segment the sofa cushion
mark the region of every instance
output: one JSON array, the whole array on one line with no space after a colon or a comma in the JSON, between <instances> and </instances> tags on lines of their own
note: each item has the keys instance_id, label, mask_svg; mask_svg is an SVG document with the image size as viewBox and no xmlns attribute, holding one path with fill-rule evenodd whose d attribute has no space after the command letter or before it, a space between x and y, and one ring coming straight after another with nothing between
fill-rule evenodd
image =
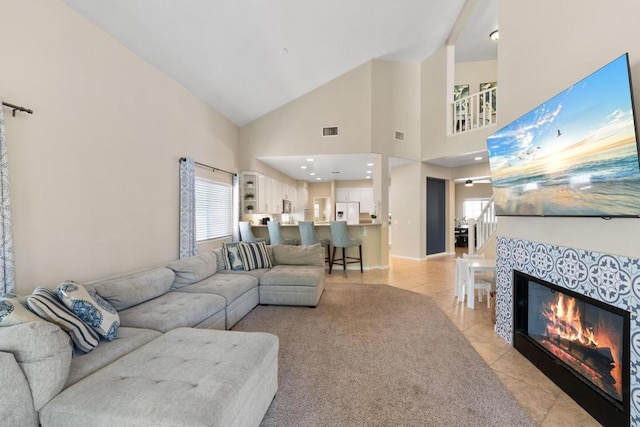
<instances>
[{"instance_id":1,"label":"sofa cushion","mask_svg":"<svg viewBox=\"0 0 640 427\"><path fill-rule=\"evenodd\" d=\"M66 382L65 388L75 383L125 355L158 337L162 333L150 329L121 327L115 340L110 342L104 341L95 349L90 353L79 355L74 355L71 362L70 372Z\"/></svg>"},{"instance_id":2,"label":"sofa cushion","mask_svg":"<svg viewBox=\"0 0 640 427\"><path fill-rule=\"evenodd\" d=\"M51 323L42 320L8 327L0 328L0 351L12 353L20 366L29 384L35 409L40 410L45 404L62 390L69 374L72 354L72 347L68 335L57 326Z\"/></svg>"},{"instance_id":3,"label":"sofa cushion","mask_svg":"<svg viewBox=\"0 0 640 427\"><path fill-rule=\"evenodd\" d=\"M153 329L161 332L165 332L180 327L193 327L225 309L226 302L224 297L211 294L197 294L182 292L171 292L120 312L121 326Z\"/></svg>"},{"instance_id":4,"label":"sofa cushion","mask_svg":"<svg viewBox=\"0 0 640 427\"><path fill-rule=\"evenodd\" d=\"M239 242L225 242L222 249L224 264L225 262L225 269L230 270L244 270L240 251L239 250Z\"/></svg>"},{"instance_id":5,"label":"sofa cushion","mask_svg":"<svg viewBox=\"0 0 640 427\"><path fill-rule=\"evenodd\" d=\"M107 302L97 294L95 290L86 288L82 285L71 281L66 281L59 285L57 290L58 296L64 304L86 323L108 341L113 341L116 336L120 322L118 312Z\"/></svg>"},{"instance_id":6,"label":"sofa cushion","mask_svg":"<svg viewBox=\"0 0 640 427\"><path fill-rule=\"evenodd\" d=\"M217 269L217 257L213 252L209 251L199 255L174 261L166 266L175 272L175 279L171 287L172 290L203 280L215 274Z\"/></svg>"},{"instance_id":7,"label":"sofa cushion","mask_svg":"<svg viewBox=\"0 0 640 427\"><path fill-rule=\"evenodd\" d=\"M317 286L324 278L325 272L324 267L310 265L306 266L276 265L269 271L260 278L260 286L279 285L306 286Z\"/></svg>"},{"instance_id":8,"label":"sofa cushion","mask_svg":"<svg viewBox=\"0 0 640 427\"><path fill-rule=\"evenodd\" d=\"M10 326L28 322L41 320L40 318L23 305L23 303L17 298L0 298L0 327ZM26 303L26 299L22 300Z\"/></svg>"},{"instance_id":9,"label":"sofa cushion","mask_svg":"<svg viewBox=\"0 0 640 427\"><path fill-rule=\"evenodd\" d=\"M73 427L90 425L119 426L258 426L275 395L277 388L278 339L272 334L180 328L167 333L109 365L63 391L40 412L41 425Z\"/></svg>"},{"instance_id":10,"label":"sofa cushion","mask_svg":"<svg viewBox=\"0 0 640 427\"><path fill-rule=\"evenodd\" d=\"M113 306L116 310L120 311L154 298L164 294L169 291L171 286L175 279L175 275L173 271L167 268L154 268L110 279L107 279L85 285L88 287L95 290L99 295Z\"/></svg>"},{"instance_id":11,"label":"sofa cushion","mask_svg":"<svg viewBox=\"0 0 640 427\"><path fill-rule=\"evenodd\" d=\"M68 333L72 340L76 351L83 353L93 350L99 344L99 337L97 333L63 304L59 299L56 293L46 288L36 288L27 300L29 308L40 317L58 326Z\"/></svg>"},{"instance_id":12,"label":"sofa cushion","mask_svg":"<svg viewBox=\"0 0 640 427\"><path fill-rule=\"evenodd\" d=\"M2 417L1 423L6 426L39 427L38 416L33 405L33 400L27 380L17 361L11 353L0 352L0 413Z\"/></svg>"},{"instance_id":13,"label":"sofa cushion","mask_svg":"<svg viewBox=\"0 0 640 427\"><path fill-rule=\"evenodd\" d=\"M313 245L303 245L299 246L287 245L273 245L273 255L274 265L314 265L324 267L325 259L324 250L320 242Z\"/></svg>"},{"instance_id":14,"label":"sofa cushion","mask_svg":"<svg viewBox=\"0 0 640 427\"><path fill-rule=\"evenodd\" d=\"M253 276L246 274L217 274L195 284L179 289L180 292L212 294L223 296L226 300L226 305L230 304L249 290L258 286L258 280Z\"/></svg>"},{"instance_id":15,"label":"sofa cushion","mask_svg":"<svg viewBox=\"0 0 640 427\"><path fill-rule=\"evenodd\" d=\"M239 249L244 270L248 271L256 269L271 268L273 265L268 253L264 242L258 242L252 243L240 242Z\"/></svg>"}]
</instances>

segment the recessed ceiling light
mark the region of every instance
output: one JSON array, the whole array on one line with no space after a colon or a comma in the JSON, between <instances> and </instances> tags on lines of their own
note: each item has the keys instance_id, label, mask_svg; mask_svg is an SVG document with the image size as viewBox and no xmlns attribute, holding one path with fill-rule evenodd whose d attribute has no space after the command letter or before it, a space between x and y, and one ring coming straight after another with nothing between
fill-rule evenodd
<instances>
[{"instance_id":1,"label":"recessed ceiling light","mask_svg":"<svg viewBox=\"0 0 640 427\"><path fill-rule=\"evenodd\" d=\"M315 160L312 158L307 158L307 160L306 158L307 162L312 162Z\"/></svg>"},{"instance_id":2,"label":"recessed ceiling light","mask_svg":"<svg viewBox=\"0 0 640 427\"><path fill-rule=\"evenodd\" d=\"M307 166L306 165L302 165L301 168L302 169L307 169Z\"/></svg>"},{"instance_id":3,"label":"recessed ceiling light","mask_svg":"<svg viewBox=\"0 0 640 427\"><path fill-rule=\"evenodd\" d=\"M484 157L479 156L478 156L473 159L477 161L484 159L482 158Z\"/></svg>"},{"instance_id":4,"label":"recessed ceiling light","mask_svg":"<svg viewBox=\"0 0 640 427\"><path fill-rule=\"evenodd\" d=\"M368 175L364 178L368 179L371 179L371 176Z\"/></svg>"},{"instance_id":5,"label":"recessed ceiling light","mask_svg":"<svg viewBox=\"0 0 640 427\"><path fill-rule=\"evenodd\" d=\"M375 164L373 163L367 163L367 166L372 166Z\"/></svg>"},{"instance_id":6,"label":"recessed ceiling light","mask_svg":"<svg viewBox=\"0 0 640 427\"><path fill-rule=\"evenodd\" d=\"M317 177L316 180L318 180L318 181L322 179L321 177Z\"/></svg>"},{"instance_id":7,"label":"recessed ceiling light","mask_svg":"<svg viewBox=\"0 0 640 427\"><path fill-rule=\"evenodd\" d=\"M310 175L311 176L315 176L315 172L311 172Z\"/></svg>"},{"instance_id":8,"label":"recessed ceiling light","mask_svg":"<svg viewBox=\"0 0 640 427\"><path fill-rule=\"evenodd\" d=\"M365 172L368 174L371 174L373 172L369 170Z\"/></svg>"}]
</instances>

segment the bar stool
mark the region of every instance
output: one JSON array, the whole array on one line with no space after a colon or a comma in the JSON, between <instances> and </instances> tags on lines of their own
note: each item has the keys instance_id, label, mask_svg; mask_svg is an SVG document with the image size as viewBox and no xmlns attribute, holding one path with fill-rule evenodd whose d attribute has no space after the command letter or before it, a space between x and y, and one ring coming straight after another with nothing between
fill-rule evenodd
<instances>
[{"instance_id":1,"label":"bar stool","mask_svg":"<svg viewBox=\"0 0 640 427\"><path fill-rule=\"evenodd\" d=\"M301 238L301 245L312 245L316 243L320 243L325 249L325 263L330 261L330 239L319 239L315 232L314 223L311 221L299 221L299 230Z\"/></svg>"},{"instance_id":2,"label":"bar stool","mask_svg":"<svg viewBox=\"0 0 640 427\"><path fill-rule=\"evenodd\" d=\"M331 274L333 265L336 261L335 256L336 248L342 248L342 259L337 261L338 265L343 265L344 272L346 272L346 265L350 263L358 263L359 261L361 273L363 272L362 255L362 243L361 239L351 239L348 234L347 225L346 221L330 221L333 248L329 270L329 274ZM358 245L359 251L359 258L353 257L347 257L345 254L346 248L354 247Z\"/></svg>"},{"instance_id":3,"label":"bar stool","mask_svg":"<svg viewBox=\"0 0 640 427\"><path fill-rule=\"evenodd\" d=\"M253 235L250 222L246 221L239 221L239 228L240 232L241 240L247 242L265 242L267 245L269 242L267 238L257 238Z\"/></svg>"},{"instance_id":4,"label":"bar stool","mask_svg":"<svg viewBox=\"0 0 640 427\"><path fill-rule=\"evenodd\" d=\"M284 239L282 236L280 223L277 221L268 221L268 230L270 238L271 245L297 245L298 241L295 239Z\"/></svg>"}]
</instances>

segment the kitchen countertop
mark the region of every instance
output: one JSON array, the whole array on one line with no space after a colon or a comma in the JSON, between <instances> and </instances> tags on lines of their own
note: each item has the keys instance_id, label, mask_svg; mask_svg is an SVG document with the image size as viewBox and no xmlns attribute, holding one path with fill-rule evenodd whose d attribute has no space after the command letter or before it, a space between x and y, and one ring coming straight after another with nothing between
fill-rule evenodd
<instances>
[{"instance_id":1,"label":"kitchen countertop","mask_svg":"<svg viewBox=\"0 0 640 427\"><path fill-rule=\"evenodd\" d=\"M359 224L348 224L348 227L369 226L381 226L381 223L375 223L377 224L369 223L361 223ZM330 223L315 223L314 226L317 227L328 227ZM257 224L252 224L251 227L261 228L265 228L269 227L267 225ZM282 227L298 227L298 224L281 224Z\"/></svg>"}]
</instances>

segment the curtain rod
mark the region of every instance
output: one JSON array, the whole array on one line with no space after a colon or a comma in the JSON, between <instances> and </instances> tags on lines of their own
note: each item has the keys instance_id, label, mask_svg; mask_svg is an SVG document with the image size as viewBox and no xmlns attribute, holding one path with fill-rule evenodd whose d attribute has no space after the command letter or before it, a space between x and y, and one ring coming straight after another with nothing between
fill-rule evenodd
<instances>
[{"instance_id":1,"label":"curtain rod","mask_svg":"<svg viewBox=\"0 0 640 427\"><path fill-rule=\"evenodd\" d=\"M204 168L212 169L213 173L214 172L218 171L226 173L233 176L237 176L237 174L232 172L231 172L201 163L194 161L194 164ZM181 162L187 160L187 158L183 157L179 159Z\"/></svg>"},{"instance_id":2,"label":"curtain rod","mask_svg":"<svg viewBox=\"0 0 640 427\"><path fill-rule=\"evenodd\" d=\"M29 114L33 114L33 110L20 106L19 106L6 102L3 101L1 105L6 106L12 109L13 109L12 114L13 117L15 117L17 111L25 112Z\"/></svg>"}]
</instances>

